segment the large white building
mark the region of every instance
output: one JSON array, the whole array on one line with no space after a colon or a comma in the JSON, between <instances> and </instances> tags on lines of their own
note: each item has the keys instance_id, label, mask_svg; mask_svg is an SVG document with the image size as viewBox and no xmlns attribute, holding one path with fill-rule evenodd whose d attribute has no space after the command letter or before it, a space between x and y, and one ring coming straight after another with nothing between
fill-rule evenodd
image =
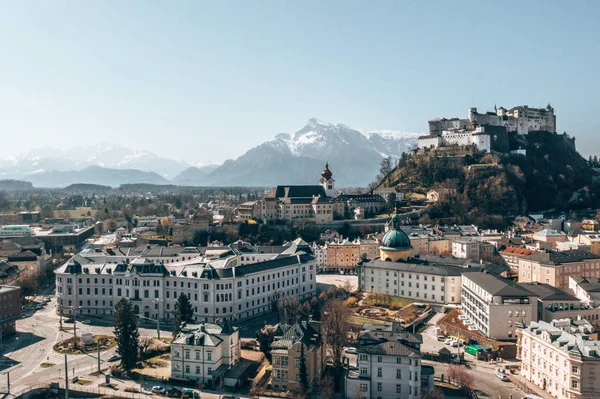
<instances>
[{"instance_id":1,"label":"large white building","mask_svg":"<svg viewBox=\"0 0 600 399\"><path fill-rule=\"evenodd\" d=\"M398 323L387 323L383 325L365 325L359 333L358 338L358 371L348 371L345 381L345 393L347 398L370 399L417 399L433 390L433 366L422 366L422 357L420 350L422 339L421 335L409 333L401 328Z\"/></svg>"},{"instance_id":2,"label":"large white building","mask_svg":"<svg viewBox=\"0 0 600 399\"><path fill-rule=\"evenodd\" d=\"M444 130L458 130L467 128L468 126L481 125L502 126L509 132L516 132L519 134L526 134L530 131L543 131L556 132L556 116L552 107L548 104L545 108L538 108L525 106L518 106L507 110L504 107L496 108L494 112L488 112L484 114L478 113L477 108L468 108L468 119L451 118L453 119L439 118L429 121L429 132L439 134Z\"/></svg>"},{"instance_id":3,"label":"large white building","mask_svg":"<svg viewBox=\"0 0 600 399\"><path fill-rule=\"evenodd\" d=\"M273 302L284 296L295 296L300 299L312 297L316 292L316 266L310 247L299 238L279 253L261 253L248 247L242 252L232 246L221 248L206 248L203 252L196 248L149 248L145 251L135 247L126 252L83 251L55 270L58 311L65 315L77 314L104 315L112 314L117 301L124 297L130 299L139 315L147 319L171 320L177 297L182 293L188 296L194 309L195 322L213 322L217 320L239 320L253 317L271 311Z\"/></svg>"},{"instance_id":4,"label":"large white building","mask_svg":"<svg viewBox=\"0 0 600 399\"><path fill-rule=\"evenodd\" d=\"M207 323L196 325L185 325L181 331L171 342L171 377L181 379L191 380L201 383L210 383L213 388L218 388L223 385L234 386L235 382L227 384L225 380L226 372L240 360L239 332L237 327L232 326L230 322L226 320L221 324L213 324Z\"/></svg>"},{"instance_id":5,"label":"large white building","mask_svg":"<svg viewBox=\"0 0 600 399\"><path fill-rule=\"evenodd\" d=\"M517 328L527 325L532 321L537 321L538 310L537 295L529 291L512 281L486 272L469 272L462 275L462 312L470 321L473 328L478 330L487 337L499 340L517 340L516 333Z\"/></svg>"},{"instance_id":6,"label":"large white building","mask_svg":"<svg viewBox=\"0 0 600 399\"><path fill-rule=\"evenodd\" d=\"M400 227L398 215L394 215L390 223L389 229L382 238L379 250L379 258L362 261L357 265L359 289L364 292L386 294L393 296L445 304L457 304L461 303L462 275L467 271L488 270L499 274L506 271L507 267L490 264L483 264L466 259L459 259L447 257L413 255L413 250L411 241L407 235Z\"/></svg>"},{"instance_id":7,"label":"large white building","mask_svg":"<svg viewBox=\"0 0 600 399\"><path fill-rule=\"evenodd\" d=\"M594 399L600 397L600 385L597 380L600 373L600 343L597 339L597 334L590 335L593 327L586 321L573 321L567 320L554 320L550 323L541 321L532 323L520 331L520 342L521 374L524 378L540 387L557 399Z\"/></svg>"}]
</instances>

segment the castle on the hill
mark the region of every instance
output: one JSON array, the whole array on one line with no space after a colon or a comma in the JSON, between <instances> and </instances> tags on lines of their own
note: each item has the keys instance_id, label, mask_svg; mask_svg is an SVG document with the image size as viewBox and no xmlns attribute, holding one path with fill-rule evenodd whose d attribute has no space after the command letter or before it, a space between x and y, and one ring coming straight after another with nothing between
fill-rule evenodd
<instances>
[{"instance_id":1,"label":"castle on the hill","mask_svg":"<svg viewBox=\"0 0 600 399\"><path fill-rule=\"evenodd\" d=\"M498 127L507 132L513 132L524 135L531 131L543 131L556 132L556 116L552 107L548 104L545 108L531 108L525 105L512 108L508 110L503 107L495 108L494 112L478 113L476 108L469 108L467 119L453 118L449 119L443 118L437 118L429 121L429 134L418 138L418 145L420 149L441 147L453 145L475 145L479 150L489 152L494 146L494 135L491 131L497 131Z\"/></svg>"}]
</instances>

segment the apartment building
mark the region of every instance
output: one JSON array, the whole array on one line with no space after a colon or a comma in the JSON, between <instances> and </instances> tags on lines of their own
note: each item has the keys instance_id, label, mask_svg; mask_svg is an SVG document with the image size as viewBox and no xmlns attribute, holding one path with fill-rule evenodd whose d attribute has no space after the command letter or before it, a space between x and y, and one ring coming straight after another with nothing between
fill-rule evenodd
<instances>
[{"instance_id":1,"label":"apartment building","mask_svg":"<svg viewBox=\"0 0 600 399\"><path fill-rule=\"evenodd\" d=\"M462 276L462 312L471 322L474 327L487 337L499 340L516 340L516 330L533 321L537 321L537 296L517 283L502 277L485 272L465 272Z\"/></svg>"},{"instance_id":2,"label":"apartment building","mask_svg":"<svg viewBox=\"0 0 600 399\"><path fill-rule=\"evenodd\" d=\"M526 257L538 253L535 251L530 249L519 247L509 246L499 252L500 255L504 261L509 267L513 273L518 274L519 272L519 260Z\"/></svg>"},{"instance_id":3,"label":"apartment building","mask_svg":"<svg viewBox=\"0 0 600 399\"><path fill-rule=\"evenodd\" d=\"M469 259L477 261L481 259L481 255L480 251L481 247L481 243L477 240L473 239L461 239L452 242L452 254L454 257L461 258Z\"/></svg>"},{"instance_id":4,"label":"apartment building","mask_svg":"<svg viewBox=\"0 0 600 399\"><path fill-rule=\"evenodd\" d=\"M576 294L574 295L587 305L594 306L600 306L600 278L595 277L569 276L569 289Z\"/></svg>"},{"instance_id":5,"label":"apartment building","mask_svg":"<svg viewBox=\"0 0 600 399\"><path fill-rule=\"evenodd\" d=\"M272 363L273 371L271 384L275 389L292 390L299 388L301 358L303 354L307 372L307 379L311 388L317 386L324 371L325 352L320 331L320 320L302 320L292 325L281 324L277 326L276 338L271 346Z\"/></svg>"},{"instance_id":6,"label":"apartment building","mask_svg":"<svg viewBox=\"0 0 600 399\"><path fill-rule=\"evenodd\" d=\"M363 263L358 267L359 281L359 289L364 292L387 294L394 296L413 299L446 304L452 303L456 304L460 303L461 287L461 278L462 268L458 267L439 264L431 264L427 261L417 258L404 262L386 262L379 259Z\"/></svg>"},{"instance_id":7,"label":"apartment building","mask_svg":"<svg viewBox=\"0 0 600 399\"><path fill-rule=\"evenodd\" d=\"M227 371L240 360L239 332L237 327L232 326L226 319L222 324L214 324L208 323L184 326L179 334L172 339L171 346L171 376L175 378L195 381L199 383L209 383L215 390L224 385Z\"/></svg>"},{"instance_id":8,"label":"apartment building","mask_svg":"<svg viewBox=\"0 0 600 399\"><path fill-rule=\"evenodd\" d=\"M316 267L310 247L301 240L296 240L282 252L269 254L247 250L241 252L234 248L206 248L203 255L195 248L179 248L179 256L162 256L162 251L132 251L111 253L86 251L75 256L55 271L58 309L63 315L78 314L112 315L115 302L124 297L129 298L140 316L152 320L157 318L168 321L172 319L176 298L182 293L187 295L194 309L195 322L214 322L219 319L238 320L255 317L271 310L273 302L284 296L295 296L301 299L313 297L316 292Z\"/></svg>"},{"instance_id":9,"label":"apartment building","mask_svg":"<svg viewBox=\"0 0 600 399\"><path fill-rule=\"evenodd\" d=\"M578 235L578 236L573 238L573 242L581 243L589 247L592 254L600 255L600 234L596 233L583 233Z\"/></svg>"},{"instance_id":10,"label":"apartment building","mask_svg":"<svg viewBox=\"0 0 600 399\"><path fill-rule=\"evenodd\" d=\"M526 379L544 390L554 397L560 399L590 399L600 397L600 385L597 381L597 377L600 373L600 343L597 339L597 334L592 335L593 327L585 321L573 321L567 320L558 320L533 322L520 331L520 340L521 375Z\"/></svg>"},{"instance_id":11,"label":"apartment building","mask_svg":"<svg viewBox=\"0 0 600 399\"><path fill-rule=\"evenodd\" d=\"M559 252L561 251L550 251L542 253L538 253L519 259L519 282L537 282L549 284L561 289L567 289L569 286L569 276L600 277L600 256L585 251L573 250Z\"/></svg>"},{"instance_id":12,"label":"apartment building","mask_svg":"<svg viewBox=\"0 0 600 399\"><path fill-rule=\"evenodd\" d=\"M348 240L343 240L339 242L331 242L326 245L327 253L327 269L334 271L338 271L346 273L354 272L356 264L361 260L360 253L360 246Z\"/></svg>"},{"instance_id":13,"label":"apartment building","mask_svg":"<svg viewBox=\"0 0 600 399\"><path fill-rule=\"evenodd\" d=\"M556 248L556 242L567 241L567 237L564 232L552 229L544 229L534 233L532 237L534 241L538 241L538 242L551 244L552 248Z\"/></svg>"},{"instance_id":14,"label":"apartment building","mask_svg":"<svg viewBox=\"0 0 600 399\"><path fill-rule=\"evenodd\" d=\"M549 285L535 282L537 283L520 283L521 286L537 295L538 313L538 320L548 322L559 319L581 320L582 319L588 321L595 329L600 329L600 307L591 305L566 291Z\"/></svg>"},{"instance_id":15,"label":"apartment building","mask_svg":"<svg viewBox=\"0 0 600 399\"><path fill-rule=\"evenodd\" d=\"M348 371L345 380L345 394L347 398L372 399L386 399L390 398L403 399L417 399L433 390L433 367L422 366L422 356L420 352L420 346L422 342L422 336L418 334L413 334L403 330L398 323L387 323L383 325L364 325L358 335L358 371Z\"/></svg>"},{"instance_id":16,"label":"apartment building","mask_svg":"<svg viewBox=\"0 0 600 399\"><path fill-rule=\"evenodd\" d=\"M20 318L21 312L21 288L14 286L0 286L0 336L7 336L16 333L16 320Z\"/></svg>"}]
</instances>

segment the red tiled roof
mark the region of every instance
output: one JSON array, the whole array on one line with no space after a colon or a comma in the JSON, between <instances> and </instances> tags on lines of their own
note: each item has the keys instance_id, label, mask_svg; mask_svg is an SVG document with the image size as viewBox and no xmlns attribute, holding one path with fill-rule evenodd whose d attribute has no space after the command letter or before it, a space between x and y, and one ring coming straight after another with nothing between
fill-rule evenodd
<instances>
[{"instance_id":1,"label":"red tiled roof","mask_svg":"<svg viewBox=\"0 0 600 399\"><path fill-rule=\"evenodd\" d=\"M499 251L502 253L512 254L522 256L528 256L537 253L537 251L531 250L526 248L509 246L503 250Z\"/></svg>"}]
</instances>

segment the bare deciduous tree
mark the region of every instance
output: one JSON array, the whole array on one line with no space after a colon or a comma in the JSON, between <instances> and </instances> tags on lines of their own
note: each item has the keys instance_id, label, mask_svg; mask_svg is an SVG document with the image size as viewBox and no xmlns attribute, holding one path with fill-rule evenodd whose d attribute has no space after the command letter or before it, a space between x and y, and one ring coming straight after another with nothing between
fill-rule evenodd
<instances>
[{"instance_id":1,"label":"bare deciduous tree","mask_svg":"<svg viewBox=\"0 0 600 399\"><path fill-rule=\"evenodd\" d=\"M461 389L467 397L472 397L474 390L474 378L472 374L468 372L464 366L452 365L448 368L448 379Z\"/></svg>"},{"instance_id":2,"label":"bare deciduous tree","mask_svg":"<svg viewBox=\"0 0 600 399\"><path fill-rule=\"evenodd\" d=\"M330 299L325 305L323 309L324 318L323 319L322 329L326 345L330 348L333 357L335 369L337 374L335 379L336 387L339 388L338 386L342 369L342 355L344 347L347 343L348 338L348 334L350 330L349 322L352 312L344 303L342 299Z\"/></svg>"},{"instance_id":3,"label":"bare deciduous tree","mask_svg":"<svg viewBox=\"0 0 600 399\"><path fill-rule=\"evenodd\" d=\"M143 336L145 337L140 337L139 342L138 340L139 353L142 357L147 354L152 346L153 342L153 338L148 336Z\"/></svg>"}]
</instances>

